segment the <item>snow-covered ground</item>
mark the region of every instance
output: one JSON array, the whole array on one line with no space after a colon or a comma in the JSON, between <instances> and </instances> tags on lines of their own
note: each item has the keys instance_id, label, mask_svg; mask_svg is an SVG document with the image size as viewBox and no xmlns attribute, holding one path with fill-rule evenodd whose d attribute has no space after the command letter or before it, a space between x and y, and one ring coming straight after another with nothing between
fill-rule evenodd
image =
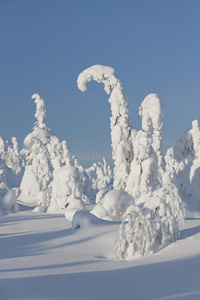
<instances>
[{"instance_id":1,"label":"snow-covered ground","mask_svg":"<svg viewBox=\"0 0 200 300\"><path fill-rule=\"evenodd\" d=\"M30 207L20 206L20 211L14 214L5 215L0 218L1 229L0 234L0 299L26 299L30 300L37 299L113 299L200 299L200 285L199 281L200 265L200 218L192 219L186 219L185 225L181 232L181 238L177 241L153 255L137 258L131 261L115 261L113 254L113 245L119 225L116 221L112 223L107 222L93 225L87 228L72 229L69 223L63 215L33 213Z\"/></svg>"}]
</instances>

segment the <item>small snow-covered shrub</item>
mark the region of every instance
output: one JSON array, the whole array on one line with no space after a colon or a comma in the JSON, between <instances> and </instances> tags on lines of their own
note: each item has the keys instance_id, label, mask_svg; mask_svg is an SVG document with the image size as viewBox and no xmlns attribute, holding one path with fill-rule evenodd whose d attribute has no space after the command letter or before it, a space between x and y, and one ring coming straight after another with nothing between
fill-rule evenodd
<instances>
[{"instance_id":1,"label":"small snow-covered shrub","mask_svg":"<svg viewBox=\"0 0 200 300\"><path fill-rule=\"evenodd\" d=\"M111 166L108 166L106 161L104 157L103 158L103 163L98 162L98 163L93 164L93 167L89 168L93 171L95 171L96 175L96 179L93 179L93 189L95 190L96 194L101 190L105 189L109 190L113 188L113 180L112 171L110 167Z\"/></svg>"},{"instance_id":2,"label":"small snow-covered shrub","mask_svg":"<svg viewBox=\"0 0 200 300\"><path fill-rule=\"evenodd\" d=\"M88 169L84 169L82 165L78 162L77 158L74 155L74 165L79 171L82 184L83 188L82 200L86 203L89 203L94 202L95 197L95 193L94 189L92 185L92 181L90 175L90 171L88 172L87 173Z\"/></svg>"},{"instance_id":3,"label":"small snow-covered shrub","mask_svg":"<svg viewBox=\"0 0 200 300\"><path fill-rule=\"evenodd\" d=\"M142 256L154 253L154 250L156 238L156 223L151 221L143 215L139 207L134 206L130 206L127 211L124 215L119 229L117 238L115 242L114 252L115 252L116 259L121 260L127 260L138 256Z\"/></svg>"},{"instance_id":4,"label":"small snow-covered shrub","mask_svg":"<svg viewBox=\"0 0 200 300\"><path fill-rule=\"evenodd\" d=\"M79 209L84 209L84 202L83 204L82 199L83 188L82 186L80 174L78 169L70 165L69 165L62 167L57 171L54 173L54 177L51 185L52 189L51 199L50 204L48 211L57 210L65 210L69 206L74 208L73 204L75 200L77 202L76 203L75 207Z\"/></svg>"},{"instance_id":5,"label":"small snow-covered shrub","mask_svg":"<svg viewBox=\"0 0 200 300\"><path fill-rule=\"evenodd\" d=\"M120 221L122 216L127 209L130 205L135 204L133 198L127 193L123 191L117 190L112 190L105 194L105 195L97 204L91 212L93 214L98 217L102 219L109 220Z\"/></svg>"},{"instance_id":6,"label":"small snow-covered shrub","mask_svg":"<svg viewBox=\"0 0 200 300\"><path fill-rule=\"evenodd\" d=\"M182 202L178 194L176 187L172 184L166 188L161 188L160 190L154 191L153 195L141 205L141 208L134 206L129 207L122 218L122 223L119 229L118 236L116 240L114 251L117 259L130 259L134 257L152 254L161 247L165 246L170 243L176 241L179 237L179 225L183 223L184 217L184 212Z\"/></svg>"}]
</instances>

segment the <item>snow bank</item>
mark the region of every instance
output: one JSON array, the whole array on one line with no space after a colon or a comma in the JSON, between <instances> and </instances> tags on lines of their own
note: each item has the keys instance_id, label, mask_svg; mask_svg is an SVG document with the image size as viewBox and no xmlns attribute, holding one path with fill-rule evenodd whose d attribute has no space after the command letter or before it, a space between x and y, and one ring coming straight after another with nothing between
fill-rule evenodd
<instances>
[{"instance_id":1,"label":"snow bank","mask_svg":"<svg viewBox=\"0 0 200 300\"><path fill-rule=\"evenodd\" d=\"M98 217L102 219L114 221L120 221L122 216L126 210L130 205L134 204L134 199L127 193L123 191L117 190L112 190L108 192L107 192L104 197L100 200L91 212L93 214Z\"/></svg>"}]
</instances>

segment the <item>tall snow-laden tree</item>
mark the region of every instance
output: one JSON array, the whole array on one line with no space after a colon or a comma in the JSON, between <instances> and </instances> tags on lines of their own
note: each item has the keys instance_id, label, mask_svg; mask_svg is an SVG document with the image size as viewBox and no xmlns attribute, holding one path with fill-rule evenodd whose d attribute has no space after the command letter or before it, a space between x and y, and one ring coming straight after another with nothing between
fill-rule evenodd
<instances>
[{"instance_id":1,"label":"tall snow-laden tree","mask_svg":"<svg viewBox=\"0 0 200 300\"><path fill-rule=\"evenodd\" d=\"M142 130L138 131L134 143L134 158L131 165L131 170L127 182L126 191L131 194L142 210L137 207L133 207L127 210L127 212L122 218L122 224L120 227L115 247L115 251L117 259L129 259L135 256L142 255L147 255L155 252L158 248L178 239L179 235L179 225L183 222L184 216L184 212L182 202L179 196L177 188L172 184L170 180L164 182L164 167L162 151L162 129L163 125L164 109L161 101L156 94L150 94L143 101L140 108L140 114L142 118Z\"/></svg>"},{"instance_id":2,"label":"tall snow-laden tree","mask_svg":"<svg viewBox=\"0 0 200 300\"><path fill-rule=\"evenodd\" d=\"M166 170L165 175L165 180L169 180L167 179L170 178L172 182L176 182L177 178L179 175L184 169L189 162L188 160L188 156L191 155L190 160L192 160L193 152L193 135L191 129L184 131L184 133L179 140L178 139L175 145L167 150L165 157Z\"/></svg>"},{"instance_id":3,"label":"tall snow-laden tree","mask_svg":"<svg viewBox=\"0 0 200 300\"><path fill-rule=\"evenodd\" d=\"M51 132L47 125L46 112L44 100L37 94L32 95L32 99L35 99L36 107L36 111L35 116L37 120L33 127L33 131L27 135L24 141L24 147L21 153L25 157L26 161L26 166L23 178L22 179L20 187L21 193L19 199L30 202L37 202L41 205L41 193L45 194L44 198L47 203L44 205L48 205L48 201L46 196L49 194L47 191L52 180L53 172L53 155L54 152L50 150L54 147L52 145L57 139Z\"/></svg>"},{"instance_id":4,"label":"tall snow-laden tree","mask_svg":"<svg viewBox=\"0 0 200 300\"><path fill-rule=\"evenodd\" d=\"M115 76L114 69L110 67L106 66L99 65L95 65L83 71L78 77L77 83L79 88L83 93L86 89L86 84L92 80L96 81L100 83L104 83L104 88L107 94L110 94L109 103L110 101L112 115L110 121L111 132L112 150L112 155L114 162L114 188L124 190L126 186L126 181L128 176L130 172L130 164L133 158L132 137L132 130L129 115L130 114L128 105L127 98L122 88L120 80Z\"/></svg>"},{"instance_id":5,"label":"tall snow-laden tree","mask_svg":"<svg viewBox=\"0 0 200 300\"><path fill-rule=\"evenodd\" d=\"M200 129L198 120L194 120L192 123L192 128L186 131L173 147L168 150L165 157L166 165L166 176L171 177L174 183L178 188L182 198L184 202L185 202L195 210L200 210L200 190L199 186L200 170Z\"/></svg>"},{"instance_id":6,"label":"tall snow-laden tree","mask_svg":"<svg viewBox=\"0 0 200 300\"><path fill-rule=\"evenodd\" d=\"M140 107L139 112L141 116L142 120L142 130L138 131L135 137L133 142L134 150L134 158L131 164L131 170L127 180L126 191L130 194L135 198L136 202L145 202L145 198L151 196L153 191L161 187L162 182L163 168L162 143L162 132L164 112L164 108L162 104L161 99L155 94L150 94L145 98Z\"/></svg>"}]
</instances>

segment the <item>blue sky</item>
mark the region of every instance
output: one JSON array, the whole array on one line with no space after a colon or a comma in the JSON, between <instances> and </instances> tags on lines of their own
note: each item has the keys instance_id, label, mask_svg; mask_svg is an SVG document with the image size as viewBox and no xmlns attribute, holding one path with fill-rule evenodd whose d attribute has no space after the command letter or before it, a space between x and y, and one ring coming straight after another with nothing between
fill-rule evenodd
<instances>
[{"instance_id":1,"label":"blue sky","mask_svg":"<svg viewBox=\"0 0 200 300\"><path fill-rule=\"evenodd\" d=\"M66 139L69 147L75 154L78 150L84 156L89 150L110 151L110 107L102 85L92 82L88 84L88 89L84 94L78 90L76 84L77 76L86 68L96 64L108 65L114 68L128 96L133 126L140 129L141 121L138 115L138 109L145 96L150 93L157 93L162 99L166 110L164 132L164 145L165 149L172 146L181 134L190 127L193 119L200 119L200 83L200 0L194 0L129 0L26 0L0 0L0 99L1 103L0 134L6 139L16 136L21 144L26 135L31 131L34 121L35 105L30 96L34 93L39 93L45 100L47 111L48 126L61 140ZM83 162L87 165L88 161Z\"/></svg>"}]
</instances>

